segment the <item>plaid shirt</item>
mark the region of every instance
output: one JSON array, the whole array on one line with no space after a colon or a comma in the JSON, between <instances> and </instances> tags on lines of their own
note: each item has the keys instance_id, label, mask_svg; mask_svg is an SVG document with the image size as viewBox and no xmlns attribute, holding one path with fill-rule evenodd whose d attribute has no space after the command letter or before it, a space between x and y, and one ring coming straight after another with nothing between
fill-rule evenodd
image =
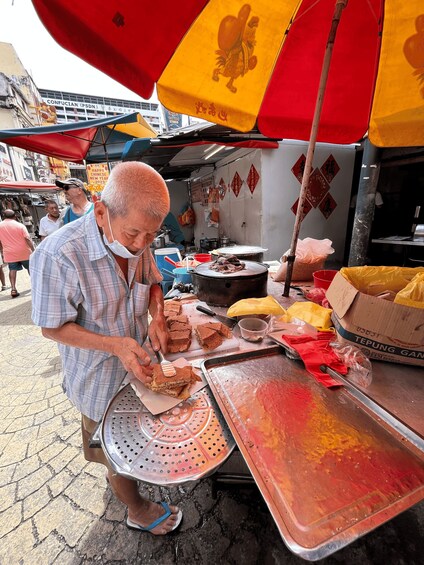
<instances>
[{"instance_id":1,"label":"plaid shirt","mask_svg":"<svg viewBox=\"0 0 424 565\"><path fill-rule=\"evenodd\" d=\"M123 276L114 257L104 244L93 213L90 213L55 232L43 241L32 255L30 263L32 291L32 317L34 324L46 328L57 328L69 322L74 322L92 332L102 335L132 337L142 344L147 333L150 286L159 282L162 278L157 268L149 248L138 258L128 260L128 284ZM117 391L127 372L118 358L101 351L68 346L58 343L63 366L63 389L81 413L96 421L101 419L109 401Z\"/></svg>"}]
</instances>

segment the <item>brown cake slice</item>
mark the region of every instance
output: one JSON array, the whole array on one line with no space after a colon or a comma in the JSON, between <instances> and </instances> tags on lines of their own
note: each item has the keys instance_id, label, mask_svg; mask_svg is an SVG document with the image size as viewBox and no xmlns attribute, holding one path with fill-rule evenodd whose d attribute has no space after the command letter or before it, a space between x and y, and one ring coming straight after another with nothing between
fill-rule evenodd
<instances>
[{"instance_id":1,"label":"brown cake slice","mask_svg":"<svg viewBox=\"0 0 424 565\"><path fill-rule=\"evenodd\" d=\"M215 349L221 345L223 341L222 336L214 329L207 327L207 324L202 324L195 327L195 332L198 340L200 344L204 349L211 350Z\"/></svg>"},{"instance_id":2,"label":"brown cake slice","mask_svg":"<svg viewBox=\"0 0 424 565\"><path fill-rule=\"evenodd\" d=\"M166 377L163 373L161 366L157 364L153 366L153 381L145 386L155 392L156 392L177 398L184 399L188 398L190 396L189 389L194 382L201 380L192 370L192 366L188 365L184 367L175 367L176 375L172 377Z\"/></svg>"},{"instance_id":3,"label":"brown cake slice","mask_svg":"<svg viewBox=\"0 0 424 565\"><path fill-rule=\"evenodd\" d=\"M191 333L191 325L190 325L186 323L180 322L174 319L170 319L167 324L169 329L169 331L190 331Z\"/></svg>"},{"instance_id":4,"label":"brown cake slice","mask_svg":"<svg viewBox=\"0 0 424 565\"><path fill-rule=\"evenodd\" d=\"M169 301L169 300L164 302L164 313L166 314L170 314L171 312L177 315L181 314L182 307L181 303L177 301Z\"/></svg>"},{"instance_id":5,"label":"brown cake slice","mask_svg":"<svg viewBox=\"0 0 424 565\"><path fill-rule=\"evenodd\" d=\"M169 377L165 376L160 364L155 364L153 367L153 380L150 384L150 389L157 391L163 389L167 389L184 386L192 381L193 376L192 367L189 365L182 367L174 367L176 372L175 376Z\"/></svg>"},{"instance_id":6,"label":"brown cake slice","mask_svg":"<svg viewBox=\"0 0 424 565\"><path fill-rule=\"evenodd\" d=\"M168 334L168 351L171 353L182 352L187 351L191 344L191 330L185 330L183 331L170 331Z\"/></svg>"},{"instance_id":7,"label":"brown cake slice","mask_svg":"<svg viewBox=\"0 0 424 565\"><path fill-rule=\"evenodd\" d=\"M221 335L226 338L232 338L232 333L230 329L226 326L220 322L208 322L203 324L204 327L207 327L216 331Z\"/></svg>"}]
</instances>

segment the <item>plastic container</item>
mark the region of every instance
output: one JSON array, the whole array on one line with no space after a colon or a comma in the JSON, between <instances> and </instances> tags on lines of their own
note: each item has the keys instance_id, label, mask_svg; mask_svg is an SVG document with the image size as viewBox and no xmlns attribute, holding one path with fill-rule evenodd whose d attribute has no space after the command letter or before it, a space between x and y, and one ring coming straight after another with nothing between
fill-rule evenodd
<instances>
[{"instance_id":1,"label":"plastic container","mask_svg":"<svg viewBox=\"0 0 424 565\"><path fill-rule=\"evenodd\" d=\"M172 276L162 271L165 270L172 270L172 267L163 257L168 256L176 262L181 261L181 256L180 251L176 248L161 248L154 251L155 260L158 268L166 281L173 280Z\"/></svg>"},{"instance_id":2,"label":"plastic container","mask_svg":"<svg viewBox=\"0 0 424 565\"><path fill-rule=\"evenodd\" d=\"M207 253L199 253L194 255L194 259L199 262L201 263L205 262L209 262L213 259L211 259L211 254Z\"/></svg>"},{"instance_id":3,"label":"plastic container","mask_svg":"<svg viewBox=\"0 0 424 565\"><path fill-rule=\"evenodd\" d=\"M321 270L313 272L314 286L318 288L328 289L331 283L335 276L339 272L336 270Z\"/></svg>"},{"instance_id":4,"label":"plastic container","mask_svg":"<svg viewBox=\"0 0 424 565\"><path fill-rule=\"evenodd\" d=\"M184 267L173 268L173 273L175 277L175 283L190 284L192 281L191 273Z\"/></svg>"},{"instance_id":5,"label":"plastic container","mask_svg":"<svg viewBox=\"0 0 424 565\"><path fill-rule=\"evenodd\" d=\"M261 341L267 333L269 325L266 321L259 318L244 318L238 322L242 338L246 340L246 341L255 342Z\"/></svg>"}]
</instances>

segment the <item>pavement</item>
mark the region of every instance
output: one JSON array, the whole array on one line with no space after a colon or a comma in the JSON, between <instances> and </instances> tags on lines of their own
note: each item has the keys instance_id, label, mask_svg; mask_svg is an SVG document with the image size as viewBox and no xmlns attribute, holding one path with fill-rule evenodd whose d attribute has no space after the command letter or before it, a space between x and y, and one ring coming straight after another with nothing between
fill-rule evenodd
<instances>
[{"instance_id":1,"label":"pavement","mask_svg":"<svg viewBox=\"0 0 424 565\"><path fill-rule=\"evenodd\" d=\"M86 462L81 453L80 425L79 416L62 391L60 360L55 343L43 338L39 329L32 325L30 314L31 304L30 280L26 272L18 272L19 298L11 299L9 290L0 293L0 564L23 565L99 563L104 564L220 564L243 565L300 564L306 562L291 553L285 546L256 486L225 485L214 493L212 478L170 489L142 485L141 492L155 500L164 499L180 505L184 512L184 519L179 531L162 538L129 530L125 526L125 508L114 497L105 480L104 467ZM326 565L344 563L363 565L383 563L417 565L423 563L424 547L424 504L421 503L323 561Z\"/></svg>"}]
</instances>

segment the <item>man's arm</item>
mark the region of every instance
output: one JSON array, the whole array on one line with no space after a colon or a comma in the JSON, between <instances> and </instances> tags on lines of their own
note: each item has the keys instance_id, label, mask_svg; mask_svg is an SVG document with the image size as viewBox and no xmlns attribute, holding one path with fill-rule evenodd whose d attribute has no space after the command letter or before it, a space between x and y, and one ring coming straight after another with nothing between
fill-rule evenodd
<instances>
[{"instance_id":1,"label":"man's arm","mask_svg":"<svg viewBox=\"0 0 424 565\"><path fill-rule=\"evenodd\" d=\"M153 284L150 289L149 313L151 314L152 320L149 326L149 336L152 346L155 351L160 350L166 353L167 349L167 340L168 336L164 314L164 303L162 290L159 284Z\"/></svg>"},{"instance_id":2,"label":"man's arm","mask_svg":"<svg viewBox=\"0 0 424 565\"><path fill-rule=\"evenodd\" d=\"M32 252L35 250L33 243L30 237L25 237L25 242L26 244Z\"/></svg>"},{"instance_id":3,"label":"man's arm","mask_svg":"<svg viewBox=\"0 0 424 565\"><path fill-rule=\"evenodd\" d=\"M41 328L43 336L68 346L92 350L102 351L118 357L127 371L132 373L141 381L145 383L151 381L152 370L149 357L139 344L133 338L127 337L120 337L100 335L90 331L73 322L69 322L58 328Z\"/></svg>"}]
</instances>

